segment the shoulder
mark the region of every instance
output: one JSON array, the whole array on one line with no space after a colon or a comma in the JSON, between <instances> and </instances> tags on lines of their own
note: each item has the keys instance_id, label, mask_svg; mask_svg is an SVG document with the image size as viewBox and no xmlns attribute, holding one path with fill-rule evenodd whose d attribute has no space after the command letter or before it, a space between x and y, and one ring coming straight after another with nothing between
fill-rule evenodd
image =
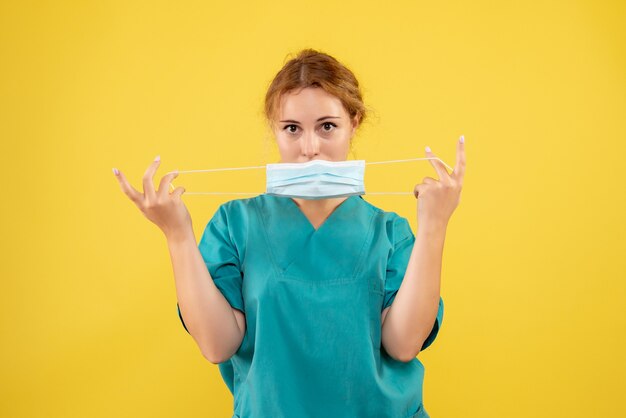
<instances>
[{"instance_id":1,"label":"shoulder","mask_svg":"<svg viewBox=\"0 0 626 418\"><path fill-rule=\"evenodd\" d=\"M255 206L260 205L264 203L263 195L260 195L248 198L233 199L220 204L213 217L223 221L227 221L231 219L239 219L254 210Z\"/></svg>"},{"instance_id":2,"label":"shoulder","mask_svg":"<svg viewBox=\"0 0 626 418\"><path fill-rule=\"evenodd\" d=\"M204 240L212 239L214 236L218 236L222 241L234 246L237 250L239 254L244 254L248 238L248 231L257 224L253 215L254 207L260 196L254 196L256 197L229 200L224 202L219 205L205 227L205 231L203 235Z\"/></svg>"},{"instance_id":3,"label":"shoulder","mask_svg":"<svg viewBox=\"0 0 626 418\"><path fill-rule=\"evenodd\" d=\"M410 236L413 236L409 221L404 217L393 211L387 211L374 205L362 198L359 198L362 207L366 210L370 212L375 219L375 224L377 228L384 230L391 242L397 242Z\"/></svg>"}]
</instances>

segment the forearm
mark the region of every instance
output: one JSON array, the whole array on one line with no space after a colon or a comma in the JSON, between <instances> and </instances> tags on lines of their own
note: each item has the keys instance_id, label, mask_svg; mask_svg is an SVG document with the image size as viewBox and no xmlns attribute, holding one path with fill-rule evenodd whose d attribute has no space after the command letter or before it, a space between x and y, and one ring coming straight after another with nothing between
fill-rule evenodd
<instances>
[{"instance_id":1,"label":"forearm","mask_svg":"<svg viewBox=\"0 0 626 418\"><path fill-rule=\"evenodd\" d=\"M214 283L198 248L193 231L187 233L175 238L169 237L167 241L173 268L178 303L187 329L198 345L203 355L209 360L215 363L223 361L230 357L238 348L242 340L242 335L231 306Z\"/></svg>"},{"instance_id":2,"label":"forearm","mask_svg":"<svg viewBox=\"0 0 626 418\"><path fill-rule=\"evenodd\" d=\"M433 327L437 315L440 296L441 272L443 249L446 230L446 225L425 224L419 228L403 281L387 314L382 330L382 340L387 352L394 357L408 362L417 355Z\"/></svg>"}]
</instances>

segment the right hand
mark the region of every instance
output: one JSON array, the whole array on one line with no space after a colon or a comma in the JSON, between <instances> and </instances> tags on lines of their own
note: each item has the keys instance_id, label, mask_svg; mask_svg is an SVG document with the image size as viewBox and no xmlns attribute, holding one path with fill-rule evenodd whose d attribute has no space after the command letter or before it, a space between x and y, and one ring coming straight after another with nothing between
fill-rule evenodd
<instances>
[{"instance_id":1,"label":"right hand","mask_svg":"<svg viewBox=\"0 0 626 418\"><path fill-rule=\"evenodd\" d=\"M141 211L145 217L155 224L163 231L167 238L183 237L187 233L193 233L191 217L181 198L182 193L186 190L182 187L176 187L172 193L168 192L171 181L179 175L177 171L169 173L162 177L157 191L154 187L153 180L155 172L160 164L160 160L155 159L148 167L143 177L143 194L132 187L128 182L122 172L118 170L117 178L120 184L122 190L136 205Z\"/></svg>"}]
</instances>

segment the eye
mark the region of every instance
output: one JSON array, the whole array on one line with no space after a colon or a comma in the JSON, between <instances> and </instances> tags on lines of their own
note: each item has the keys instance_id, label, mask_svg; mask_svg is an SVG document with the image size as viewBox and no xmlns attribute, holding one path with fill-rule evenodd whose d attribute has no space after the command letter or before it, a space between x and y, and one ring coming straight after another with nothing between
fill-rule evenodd
<instances>
[{"instance_id":1,"label":"eye","mask_svg":"<svg viewBox=\"0 0 626 418\"><path fill-rule=\"evenodd\" d=\"M296 132L289 129L290 127L299 128L296 125L290 124L291 125L287 125L282 129L287 130L288 130L289 133L294 133Z\"/></svg>"},{"instance_id":2,"label":"eye","mask_svg":"<svg viewBox=\"0 0 626 418\"><path fill-rule=\"evenodd\" d=\"M321 126L327 127L325 126L329 125L333 127L337 127L337 125L331 122L326 122ZM331 132L329 131L333 129L329 129L327 130L325 129L326 132Z\"/></svg>"}]
</instances>

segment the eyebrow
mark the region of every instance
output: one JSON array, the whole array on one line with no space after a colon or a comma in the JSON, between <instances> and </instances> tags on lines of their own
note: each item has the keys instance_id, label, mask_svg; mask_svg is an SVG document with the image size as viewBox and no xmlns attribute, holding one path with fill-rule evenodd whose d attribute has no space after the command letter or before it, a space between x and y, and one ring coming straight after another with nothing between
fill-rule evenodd
<instances>
[{"instance_id":1,"label":"eyebrow","mask_svg":"<svg viewBox=\"0 0 626 418\"><path fill-rule=\"evenodd\" d=\"M334 118L339 119L342 117L336 116L325 116L318 119L317 118L317 122L327 119ZM298 121L292 120L282 120L279 122L286 122L295 123L299 123Z\"/></svg>"}]
</instances>

